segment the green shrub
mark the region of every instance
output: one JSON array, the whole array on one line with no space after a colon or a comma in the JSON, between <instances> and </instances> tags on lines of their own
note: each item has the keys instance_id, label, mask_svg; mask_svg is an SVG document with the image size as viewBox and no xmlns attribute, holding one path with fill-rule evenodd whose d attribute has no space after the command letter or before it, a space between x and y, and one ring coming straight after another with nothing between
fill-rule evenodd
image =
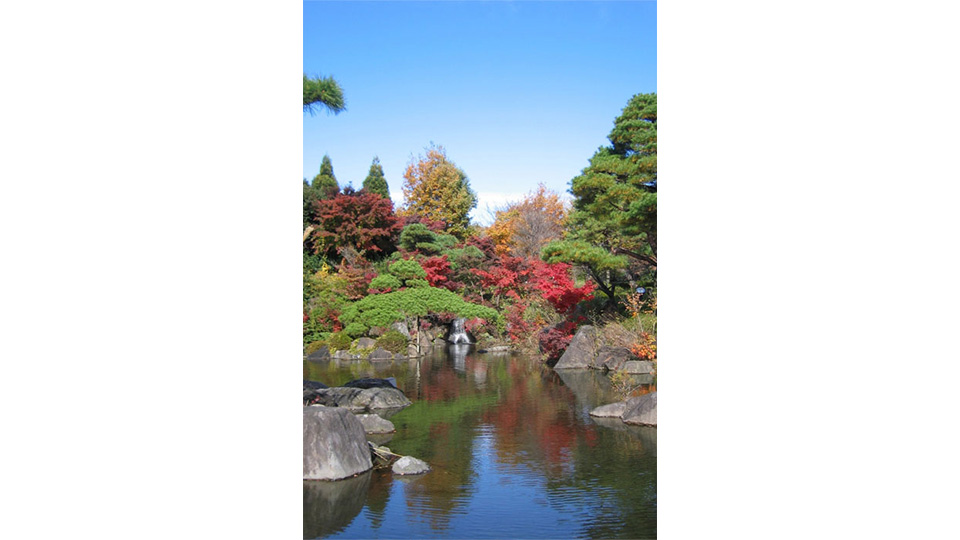
<instances>
[{"instance_id":1,"label":"green shrub","mask_svg":"<svg viewBox=\"0 0 960 540\"><path fill-rule=\"evenodd\" d=\"M437 239L437 235L431 231L424 225L420 223L414 223L403 228L400 235L400 246L407 251L412 251L419 248L418 244L425 243L434 243Z\"/></svg>"},{"instance_id":2,"label":"green shrub","mask_svg":"<svg viewBox=\"0 0 960 540\"><path fill-rule=\"evenodd\" d=\"M327 341L327 345L332 353L339 350L348 350L351 346L353 340L351 338L347 333L342 331L331 334Z\"/></svg>"},{"instance_id":3,"label":"green shrub","mask_svg":"<svg viewBox=\"0 0 960 540\"><path fill-rule=\"evenodd\" d=\"M363 336L367 332L368 328L359 323L355 322L349 324L344 328L343 332L352 338L357 338Z\"/></svg>"},{"instance_id":4,"label":"green shrub","mask_svg":"<svg viewBox=\"0 0 960 540\"><path fill-rule=\"evenodd\" d=\"M406 286L412 288L426 288L430 286L427 280L421 279L408 279L406 282Z\"/></svg>"},{"instance_id":5,"label":"green shrub","mask_svg":"<svg viewBox=\"0 0 960 540\"><path fill-rule=\"evenodd\" d=\"M470 318L479 318L496 324L500 330L505 323L500 314L490 308L467 302L459 295L448 290L431 287L415 287L394 292L368 296L344 308L339 320L346 324L359 323L366 329L372 326L388 326L392 323L403 320L408 316L425 316L431 313L452 313L459 317Z\"/></svg>"},{"instance_id":6,"label":"green shrub","mask_svg":"<svg viewBox=\"0 0 960 540\"><path fill-rule=\"evenodd\" d=\"M402 287L402 282L396 277L390 274L384 274L376 277L370 282L368 290L376 289L381 290L388 289L397 290Z\"/></svg>"},{"instance_id":7,"label":"green shrub","mask_svg":"<svg viewBox=\"0 0 960 540\"><path fill-rule=\"evenodd\" d=\"M436 244L442 248L447 249L453 248L459 241L454 235L441 234L436 236L435 244Z\"/></svg>"},{"instance_id":8,"label":"green shrub","mask_svg":"<svg viewBox=\"0 0 960 540\"><path fill-rule=\"evenodd\" d=\"M377 339L377 346L396 354L397 353L405 352L407 348L408 342L407 338L400 332L396 330L390 330Z\"/></svg>"},{"instance_id":9,"label":"green shrub","mask_svg":"<svg viewBox=\"0 0 960 540\"><path fill-rule=\"evenodd\" d=\"M389 265L389 273L402 280L405 280L417 278L426 278L426 273L425 271L416 260L411 259L407 260L400 260Z\"/></svg>"}]
</instances>

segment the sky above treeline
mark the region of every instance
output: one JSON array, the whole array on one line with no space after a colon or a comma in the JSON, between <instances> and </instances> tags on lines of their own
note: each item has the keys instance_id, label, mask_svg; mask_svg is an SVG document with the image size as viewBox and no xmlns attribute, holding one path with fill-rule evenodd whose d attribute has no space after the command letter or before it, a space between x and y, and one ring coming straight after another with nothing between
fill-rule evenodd
<instances>
[{"instance_id":1,"label":"sky above treeline","mask_svg":"<svg viewBox=\"0 0 960 540\"><path fill-rule=\"evenodd\" d=\"M471 215L480 224L490 224L494 209L535 189L540 182L556 192L567 193L570 180L584 168L597 148L608 143L607 137L615 119L633 94L656 92L656 2L343 2L309 1L303 3L303 70L308 76L333 76L342 86L348 108L338 115L303 115L303 176L309 180L318 173L323 154L329 154L339 185L360 188L374 156L379 156L395 204L403 203L401 188L406 165L432 143L444 146L450 159L463 169L480 201Z\"/></svg>"}]
</instances>

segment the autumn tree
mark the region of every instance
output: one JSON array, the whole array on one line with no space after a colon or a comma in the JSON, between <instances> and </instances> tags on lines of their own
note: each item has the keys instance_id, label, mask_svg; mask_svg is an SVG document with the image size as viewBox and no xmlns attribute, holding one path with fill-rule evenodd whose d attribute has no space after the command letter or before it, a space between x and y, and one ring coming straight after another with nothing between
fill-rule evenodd
<instances>
[{"instance_id":1,"label":"autumn tree","mask_svg":"<svg viewBox=\"0 0 960 540\"><path fill-rule=\"evenodd\" d=\"M608 305L613 305L617 285L632 287L636 284L637 276L644 272L655 272L657 261L656 203L657 199L657 95L653 93L634 95L614 123L614 128L608 137L611 144L600 148L591 159L589 166L571 181L571 192L575 197L564 240L550 244L543 249L543 256L546 260L572 262L586 269L608 297Z\"/></svg>"},{"instance_id":2,"label":"autumn tree","mask_svg":"<svg viewBox=\"0 0 960 540\"><path fill-rule=\"evenodd\" d=\"M363 181L362 187L366 192L379 194L382 198L390 199L389 190L379 158L375 156L370 167L367 177Z\"/></svg>"},{"instance_id":3,"label":"autumn tree","mask_svg":"<svg viewBox=\"0 0 960 540\"><path fill-rule=\"evenodd\" d=\"M509 254L526 258L539 257L541 248L549 242L561 238L567 213L567 209L559 194L549 190L541 183L536 191L530 193L520 202L510 203L505 207L496 211L494 223L488 228L488 235L496 242L498 254Z\"/></svg>"},{"instance_id":4,"label":"autumn tree","mask_svg":"<svg viewBox=\"0 0 960 540\"><path fill-rule=\"evenodd\" d=\"M468 213L477 206L477 197L470 187L466 174L449 160L443 147L432 145L426 149L426 155L412 159L405 172L403 188L404 200L403 213L415 215L425 219L443 221L445 225L445 231L462 239L466 236L469 223Z\"/></svg>"},{"instance_id":5,"label":"autumn tree","mask_svg":"<svg viewBox=\"0 0 960 540\"><path fill-rule=\"evenodd\" d=\"M345 109L345 103L342 88L331 76L310 78L305 73L303 76L303 110L313 115L316 111L322 109L337 114Z\"/></svg>"},{"instance_id":6,"label":"autumn tree","mask_svg":"<svg viewBox=\"0 0 960 540\"><path fill-rule=\"evenodd\" d=\"M312 233L311 244L315 253L335 258L346 249L355 250L364 256L385 255L394 251L396 242L401 226L399 218L395 215L392 202L372 193L356 192L348 186L343 192L330 199L321 200L316 203L316 230Z\"/></svg>"}]
</instances>

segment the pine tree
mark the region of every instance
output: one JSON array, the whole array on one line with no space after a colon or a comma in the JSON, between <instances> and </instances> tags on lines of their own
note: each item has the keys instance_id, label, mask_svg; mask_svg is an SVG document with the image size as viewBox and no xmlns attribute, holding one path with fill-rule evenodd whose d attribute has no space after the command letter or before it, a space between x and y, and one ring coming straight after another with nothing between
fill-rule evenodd
<instances>
[{"instance_id":1,"label":"pine tree","mask_svg":"<svg viewBox=\"0 0 960 540\"><path fill-rule=\"evenodd\" d=\"M388 186L384 176L383 170L378 157L374 156L368 175L363 182L362 186L363 190L369 193L375 193L386 199L390 198Z\"/></svg>"}]
</instances>

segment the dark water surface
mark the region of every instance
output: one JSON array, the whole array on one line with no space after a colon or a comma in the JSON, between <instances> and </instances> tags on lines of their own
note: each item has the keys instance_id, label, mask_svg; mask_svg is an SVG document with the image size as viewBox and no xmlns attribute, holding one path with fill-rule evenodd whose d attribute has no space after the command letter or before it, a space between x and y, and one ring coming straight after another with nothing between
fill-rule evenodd
<instances>
[{"instance_id":1,"label":"dark water surface","mask_svg":"<svg viewBox=\"0 0 960 540\"><path fill-rule=\"evenodd\" d=\"M478 354L464 346L453 346L425 358L388 362L304 362L304 378L335 386L360 377L394 377L413 405L389 417L398 430L386 444L393 452L425 460L434 470L424 475L409 477L393 476L388 470L374 470L351 479L335 482L304 481L304 538L656 538L656 428L625 425L617 419L594 419L587 414L593 407L617 401L605 376L592 370L555 372L521 356Z\"/></svg>"}]
</instances>

